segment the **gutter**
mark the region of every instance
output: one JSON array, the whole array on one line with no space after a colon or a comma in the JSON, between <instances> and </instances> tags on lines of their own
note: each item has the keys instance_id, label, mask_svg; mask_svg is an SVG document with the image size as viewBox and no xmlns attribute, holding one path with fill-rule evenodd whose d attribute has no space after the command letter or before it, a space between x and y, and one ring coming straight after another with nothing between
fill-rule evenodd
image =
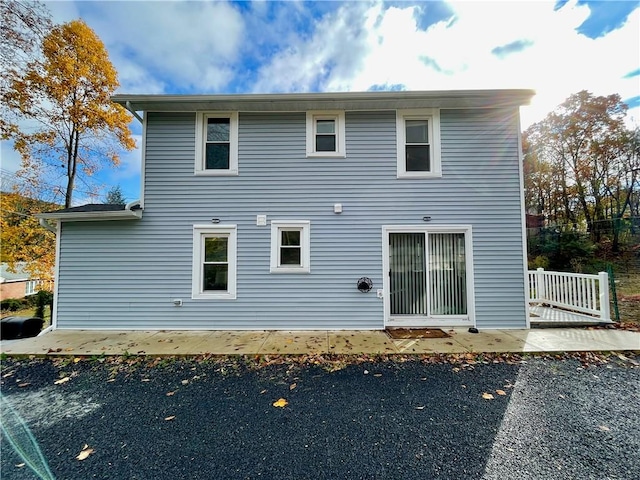
<instances>
[{"instance_id":1,"label":"gutter","mask_svg":"<svg viewBox=\"0 0 640 480\"><path fill-rule=\"evenodd\" d=\"M35 216L40 219L40 224L48 230L56 233L55 229L47 222L47 220L70 221L97 221L122 220L141 219L143 210L139 207L140 203L139 199L128 203L122 210L74 211L61 211L36 214Z\"/></svg>"}]
</instances>

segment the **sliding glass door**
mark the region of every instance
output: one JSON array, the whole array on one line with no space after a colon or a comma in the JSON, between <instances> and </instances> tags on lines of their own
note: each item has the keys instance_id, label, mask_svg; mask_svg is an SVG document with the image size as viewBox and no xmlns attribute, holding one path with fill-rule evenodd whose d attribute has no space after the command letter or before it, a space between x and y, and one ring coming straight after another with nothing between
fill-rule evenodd
<instances>
[{"instance_id":1,"label":"sliding glass door","mask_svg":"<svg viewBox=\"0 0 640 480\"><path fill-rule=\"evenodd\" d=\"M452 316L463 317L468 314L467 265L465 233L426 232L390 232L388 240L389 292L390 315L394 317L403 316L433 317L440 316Z\"/></svg>"}]
</instances>

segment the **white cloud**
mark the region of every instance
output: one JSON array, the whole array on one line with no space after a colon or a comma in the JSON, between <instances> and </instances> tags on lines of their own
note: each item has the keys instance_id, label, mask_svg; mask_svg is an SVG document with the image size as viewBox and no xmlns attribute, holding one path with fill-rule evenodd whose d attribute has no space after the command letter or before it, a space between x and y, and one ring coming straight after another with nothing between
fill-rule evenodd
<instances>
[{"instance_id":1,"label":"white cloud","mask_svg":"<svg viewBox=\"0 0 640 480\"><path fill-rule=\"evenodd\" d=\"M363 16L371 16L370 10L379 11L380 7L369 8L368 4L361 2L353 2L342 5L339 9L327 14L316 23L314 31L308 40L303 36L292 36L289 45L274 56L269 63L261 67L258 72L258 78L253 88L254 92L333 90L337 90L341 84L350 82L363 66L363 61L370 53L371 33L367 28L367 24L362 22Z\"/></svg>"},{"instance_id":2,"label":"white cloud","mask_svg":"<svg viewBox=\"0 0 640 480\"><path fill-rule=\"evenodd\" d=\"M161 93L168 90L186 90L215 91L226 86L233 76L233 68L243 41L244 23L242 16L233 6L224 2L155 2L130 1L126 2L89 2L58 7L56 1L48 4L54 10L55 21L68 21L74 18L82 17L107 46L111 59L119 73L121 91L145 93Z\"/></svg>"},{"instance_id":3,"label":"white cloud","mask_svg":"<svg viewBox=\"0 0 640 480\"><path fill-rule=\"evenodd\" d=\"M13 149L13 141L0 141L0 167L4 170L11 172L16 172L21 166L21 158L19 153Z\"/></svg>"},{"instance_id":4,"label":"white cloud","mask_svg":"<svg viewBox=\"0 0 640 480\"><path fill-rule=\"evenodd\" d=\"M638 68L640 56L640 11L636 10L622 27L605 36L594 40L578 33L576 29L589 15L588 6L578 6L574 0L555 12L553 2L450 2L455 17L453 21L441 21L422 32L415 23L414 6L407 4L387 8L381 3L348 2L318 21L312 34L305 38L296 38L286 50L282 50L260 69L255 91L297 91L314 89L332 91L363 91L374 85L402 84L409 90L532 88L538 92L531 106L523 108L523 127L541 119L571 94L586 89L597 95L620 94L623 99L639 95L638 78L622 79L625 74ZM492 54L492 49L522 40L527 47L502 58Z\"/></svg>"}]
</instances>

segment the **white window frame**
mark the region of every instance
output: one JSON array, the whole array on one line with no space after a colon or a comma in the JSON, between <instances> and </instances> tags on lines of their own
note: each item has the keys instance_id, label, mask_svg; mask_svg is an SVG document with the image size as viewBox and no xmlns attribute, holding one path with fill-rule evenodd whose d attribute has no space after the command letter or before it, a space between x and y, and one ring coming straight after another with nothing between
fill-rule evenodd
<instances>
[{"instance_id":1,"label":"white window frame","mask_svg":"<svg viewBox=\"0 0 640 480\"><path fill-rule=\"evenodd\" d=\"M237 271L237 225L193 225L193 248L192 271L192 299L212 299L229 300L236 299ZM228 283L226 292L213 292L203 291L202 286L202 266L204 262L204 239L212 237L224 237L228 238L227 251L228 275Z\"/></svg>"},{"instance_id":2,"label":"white window frame","mask_svg":"<svg viewBox=\"0 0 640 480\"><path fill-rule=\"evenodd\" d=\"M271 223L271 245L270 268L270 273L310 273L310 221L286 220L273 220ZM301 230L301 235L300 244L301 250L301 266L280 265L281 232L288 229L295 230Z\"/></svg>"},{"instance_id":3,"label":"white window frame","mask_svg":"<svg viewBox=\"0 0 640 480\"><path fill-rule=\"evenodd\" d=\"M433 178L442 177L441 162L440 116L440 109L432 108L434 109L413 109L397 110L396 121L397 153L397 178L408 179ZM423 172L406 171L406 120L428 120L428 130L430 149L430 170Z\"/></svg>"},{"instance_id":4,"label":"white window frame","mask_svg":"<svg viewBox=\"0 0 640 480\"><path fill-rule=\"evenodd\" d=\"M28 296L33 295L37 293L37 288L39 281L37 280L28 280L25 285L25 296Z\"/></svg>"},{"instance_id":5,"label":"white window frame","mask_svg":"<svg viewBox=\"0 0 640 480\"><path fill-rule=\"evenodd\" d=\"M306 153L307 157L343 158L346 156L345 123L345 111L329 110L327 111L308 111L306 114ZM332 152L324 151L316 151L316 144L317 120L335 120L336 151Z\"/></svg>"},{"instance_id":6,"label":"white window frame","mask_svg":"<svg viewBox=\"0 0 640 480\"><path fill-rule=\"evenodd\" d=\"M195 175L220 176L238 175L238 112L196 112L196 138L195 161ZM230 122L229 142L230 146L229 153L229 169L206 169L206 148L207 120L211 118L228 118Z\"/></svg>"}]
</instances>

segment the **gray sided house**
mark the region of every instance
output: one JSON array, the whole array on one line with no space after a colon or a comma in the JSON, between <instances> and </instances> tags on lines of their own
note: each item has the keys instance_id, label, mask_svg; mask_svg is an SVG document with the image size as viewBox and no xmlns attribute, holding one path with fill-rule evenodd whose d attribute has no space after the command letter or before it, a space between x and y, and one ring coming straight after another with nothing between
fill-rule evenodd
<instances>
[{"instance_id":1,"label":"gray sided house","mask_svg":"<svg viewBox=\"0 0 640 480\"><path fill-rule=\"evenodd\" d=\"M285 329L382 329L395 326L527 328L525 226L520 141L519 107L528 103L534 93L528 90L455 91L242 95L116 95L113 100L131 110L143 124L141 201L125 206L87 206L40 215L44 222L57 228L58 250L54 328L115 329Z\"/></svg>"}]
</instances>

